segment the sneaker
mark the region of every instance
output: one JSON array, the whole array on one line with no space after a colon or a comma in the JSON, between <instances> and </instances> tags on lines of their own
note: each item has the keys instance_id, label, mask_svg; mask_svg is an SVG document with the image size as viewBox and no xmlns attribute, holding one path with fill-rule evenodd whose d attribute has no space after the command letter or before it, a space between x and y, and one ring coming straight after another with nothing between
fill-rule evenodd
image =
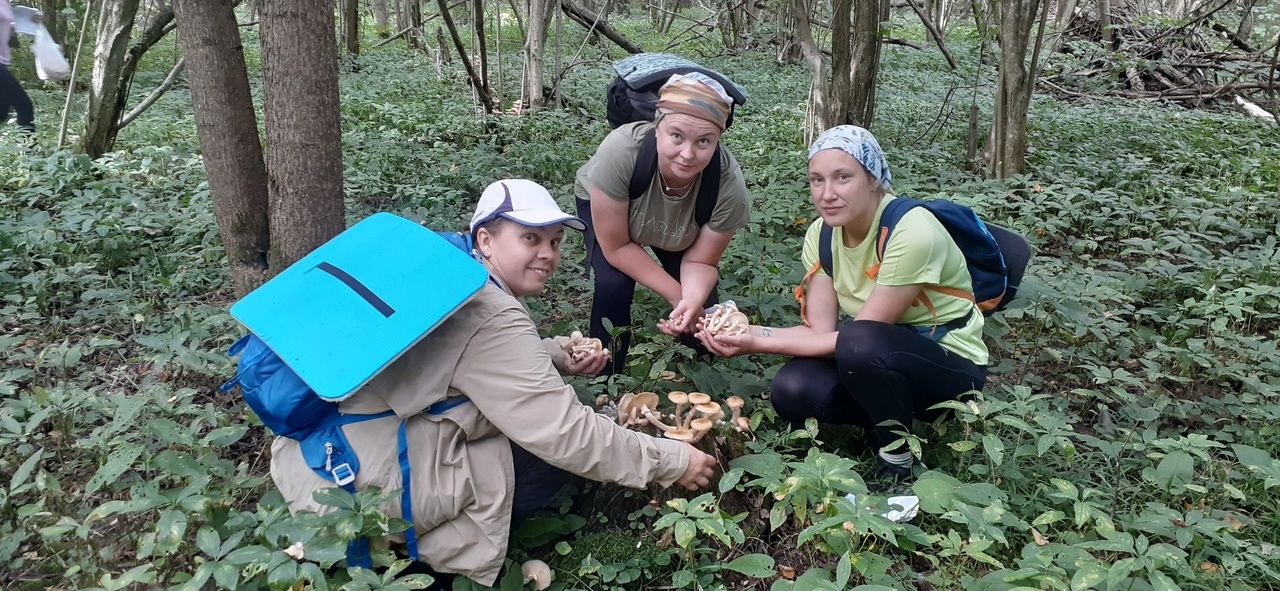
<instances>
[{"instance_id":1,"label":"sneaker","mask_svg":"<svg viewBox=\"0 0 1280 591\"><path fill-rule=\"evenodd\" d=\"M865 480L869 493L880 493L895 492L901 488L901 484L910 480L912 476L912 469L908 466L901 466L887 462L877 456L875 460L876 468Z\"/></svg>"}]
</instances>

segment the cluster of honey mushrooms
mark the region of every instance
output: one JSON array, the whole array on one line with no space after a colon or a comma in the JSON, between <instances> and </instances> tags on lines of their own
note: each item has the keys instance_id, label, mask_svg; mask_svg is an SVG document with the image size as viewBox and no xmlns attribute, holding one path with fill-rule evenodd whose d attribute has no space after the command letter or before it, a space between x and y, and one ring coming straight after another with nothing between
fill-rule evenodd
<instances>
[{"instance_id":1,"label":"cluster of honey mushrooms","mask_svg":"<svg viewBox=\"0 0 1280 591\"><path fill-rule=\"evenodd\" d=\"M597 338L592 338L586 337L579 331L573 331L568 339L562 342L562 347L570 360L576 363L580 362L594 354L602 351L609 355L608 350L604 348L601 340Z\"/></svg>"},{"instance_id":2,"label":"cluster of honey mushrooms","mask_svg":"<svg viewBox=\"0 0 1280 591\"><path fill-rule=\"evenodd\" d=\"M716 304L709 310L704 320L704 325L707 331L714 335L723 335L727 336L744 334L748 331L749 323L747 316L739 310L733 302L727 302L723 304Z\"/></svg>"},{"instance_id":3,"label":"cluster of honey mushrooms","mask_svg":"<svg viewBox=\"0 0 1280 591\"><path fill-rule=\"evenodd\" d=\"M673 391L667 395L668 400L676 406L672 414L664 416L658 408L659 396L652 392L626 393L618 400L617 407L619 424L630 427L639 427L647 423L660 430L665 437L691 443L699 442L714 426L726 424L725 416L720 404L715 402L706 393ZM730 396L725 401L732 414L727 423L734 425L739 432L749 431L749 419L740 415L744 402L739 396ZM673 424L664 423L662 418L669 418Z\"/></svg>"}]
</instances>

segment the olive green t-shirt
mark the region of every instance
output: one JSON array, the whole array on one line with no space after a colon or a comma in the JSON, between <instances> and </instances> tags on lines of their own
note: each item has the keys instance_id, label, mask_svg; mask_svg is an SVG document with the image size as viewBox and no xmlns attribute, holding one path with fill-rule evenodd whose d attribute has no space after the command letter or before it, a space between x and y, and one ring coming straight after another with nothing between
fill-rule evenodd
<instances>
[{"instance_id":1,"label":"olive green t-shirt","mask_svg":"<svg viewBox=\"0 0 1280 591\"><path fill-rule=\"evenodd\" d=\"M885 248L883 261L876 260L874 232L855 247L844 247L841 227L832 228L832 271L835 276L833 282L841 310L848 316L856 317L876 285L896 286L918 284L942 286L972 292L972 283L964 256L941 223L927 210L917 207L905 214L894 229ZM916 303L909 307L898 320L899 324L918 326L941 325L973 312L968 323L962 328L950 331L938 341L941 346L979 365L986 365L990 356L982 338L984 317L969 300L925 290L937 313L935 319L926 306ZM804 241L802 261L807 271L819 258L819 238L823 221L817 218L809 227ZM881 202L870 227L878 229L883 211L893 196L886 196ZM878 273L874 279L867 272L880 262Z\"/></svg>"},{"instance_id":2,"label":"olive green t-shirt","mask_svg":"<svg viewBox=\"0 0 1280 591\"><path fill-rule=\"evenodd\" d=\"M698 227L695 220L696 199L702 179L696 180L683 197L667 197L662 190L656 171L646 192L629 203L629 229L631 242L670 251L681 251L689 248L697 237ZM590 200L590 187L597 187L611 198L621 201L628 200L629 185L642 140L655 125L651 122L637 122L624 125L612 131L603 141L591 159L576 171L575 194L579 199ZM707 225L716 232L731 233L748 225L750 204L741 169L729 151L721 145L720 189L717 201Z\"/></svg>"}]
</instances>

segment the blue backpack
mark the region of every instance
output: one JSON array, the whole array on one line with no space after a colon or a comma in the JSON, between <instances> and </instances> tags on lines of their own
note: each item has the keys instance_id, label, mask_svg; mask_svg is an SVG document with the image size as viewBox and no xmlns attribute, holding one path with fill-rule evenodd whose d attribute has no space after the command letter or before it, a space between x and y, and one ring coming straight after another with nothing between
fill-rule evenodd
<instances>
[{"instance_id":1,"label":"blue backpack","mask_svg":"<svg viewBox=\"0 0 1280 591\"><path fill-rule=\"evenodd\" d=\"M343 425L396 416L394 411L365 415L341 414L337 403L322 399L256 335L249 333L235 342L227 353L232 357L239 356L236 375L221 386L222 393L239 386L246 403L273 434L298 441L304 459L313 472L354 495L356 491L354 485L360 466L358 457L342 430ZM418 559L417 539L413 518L409 455L406 438L405 421L401 421L397 435L398 458L402 481L401 502L402 518L410 524L405 534L407 550L412 559ZM348 547L348 566L371 568L371 558L367 538L357 538ZM427 414L438 415L467 402L467 397L446 398L426 409ZM472 251L471 236L460 233L437 232L449 243L468 253Z\"/></svg>"},{"instance_id":2,"label":"blue backpack","mask_svg":"<svg viewBox=\"0 0 1280 591\"><path fill-rule=\"evenodd\" d=\"M962 291L938 285L926 285L923 289L973 301L984 315L989 316L1005 308L1015 297L1030 256L1029 244L1021 235L992 224L984 223L969 207L943 199L927 201L897 196L885 206L876 235L875 251L877 259L882 261L886 246L896 226L907 213L917 207L924 207L941 223L964 255L972 283L972 291ZM829 276L833 276L832 228L824 224L819 235L819 261L806 277L806 282L819 267ZM970 316L966 315L942 325L913 328L936 341L949 331L967 325ZM922 292L919 301L936 315L934 307L927 295ZM878 264L867 272L874 278L880 268ZM797 289L797 297L802 297L803 287Z\"/></svg>"}]
</instances>

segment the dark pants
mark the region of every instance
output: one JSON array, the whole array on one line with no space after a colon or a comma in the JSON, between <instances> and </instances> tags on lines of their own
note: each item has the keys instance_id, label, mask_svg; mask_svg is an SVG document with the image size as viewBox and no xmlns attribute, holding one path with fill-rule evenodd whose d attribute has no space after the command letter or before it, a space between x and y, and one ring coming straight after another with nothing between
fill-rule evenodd
<instances>
[{"instance_id":1,"label":"dark pants","mask_svg":"<svg viewBox=\"0 0 1280 591\"><path fill-rule=\"evenodd\" d=\"M23 90L18 81L6 66L0 64L0 125L8 122L10 110L16 111L18 125L31 131L35 131L34 120L34 107L29 95Z\"/></svg>"},{"instance_id":2,"label":"dark pants","mask_svg":"<svg viewBox=\"0 0 1280 591\"><path fill-rule=\"evenodd\" d=\"M601 372L604 376L625 371L627 354L631 340L630 330L626 331L613 338L603 325L603 319L608 318L614 327L631 327L631 307L633 303L636 281L610 264L596 241L589 201L578 199L577 204L577 213L587 226L584 236L587 252L587 260L594 274L594 289L590 319L590 336L601 339L611 351L612 358ZM670 251L649 247L662 267L670 276L679 281L681 264L686 251ZM698 340L687 333L680 338L681 342L701 353L706 351ZM703 308L719 303L717 290L713 287Z\"/></svg>"},{"instance_id":3,"label":"dark pants","mask_svg":"<svg viewBox=\"0 0 1280 591\"><path fill-rule=\"evenodd\" d=\"M825 423L858 425L868 430L870 442L878 449L897 439L893 428L875 427L881 422L895 420L910 429L913 418L933 420L939 413L927 408L972 390L980 390L985 385L986 369L946 349L909 328L873 321L848 321L840 328L834 359L796 358L782 367L773 379L771 401L780 418L799 424L811 417Z\"/></svg>"}]
</instances>

